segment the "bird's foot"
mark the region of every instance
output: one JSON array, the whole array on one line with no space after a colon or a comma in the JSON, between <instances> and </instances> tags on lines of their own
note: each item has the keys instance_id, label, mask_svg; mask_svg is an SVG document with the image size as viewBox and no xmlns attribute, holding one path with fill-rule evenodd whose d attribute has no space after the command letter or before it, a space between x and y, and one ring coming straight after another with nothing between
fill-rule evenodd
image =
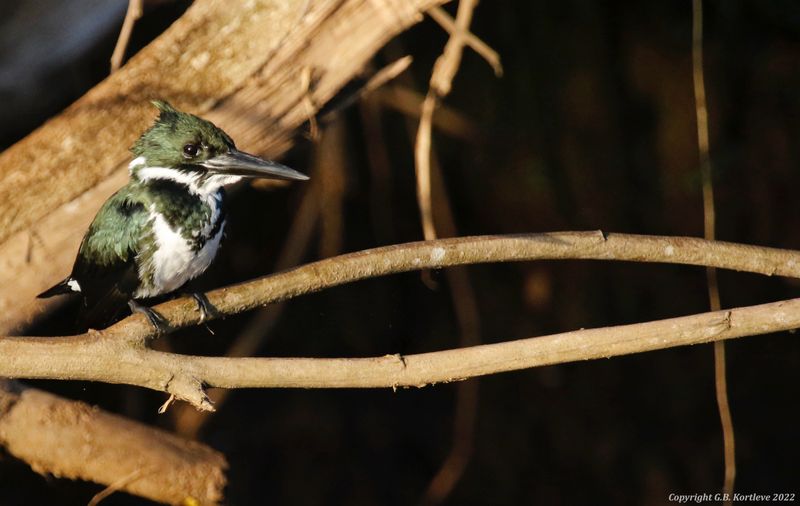
<instances>
[{"instance_id":1,"label":"bird's foot","mask_svg":"<svg viewBox=\"0 0 800 506\"><path fill-rule=\"evenodd\" d=\"M205 294L201 293L191 293L192 298L196 301L200 315L200 322L203 323L212 316L216 314L216 310L207 298Z\"/></svg>"},{"instance_id":2,"label":"bird's foot","mask_svg":"<svg viewBox=\"0 0 800 506\"><path fill-rule=\"evenodd\" d=\"M170 332L170 327L165 319L151 308L138 303L133 298L127 303L132 313L139 313L146 316L154 328L157 335L164 335Z\"/></svg>"}]
</instances>

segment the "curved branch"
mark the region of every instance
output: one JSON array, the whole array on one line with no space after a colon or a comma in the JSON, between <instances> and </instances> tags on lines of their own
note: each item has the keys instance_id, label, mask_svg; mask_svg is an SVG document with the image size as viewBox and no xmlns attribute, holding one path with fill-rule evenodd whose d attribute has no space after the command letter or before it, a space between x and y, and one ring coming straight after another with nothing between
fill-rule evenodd
<instances>
[{"instance_id":1,"label":"curved branch","mask_svg":"<svg viewBox=\"0 0 800 506\"><path fill-rule=\"evenodd\" d=\"M518 235L476 236L408 243L366 250L326 259L241 284L215 290L207 294L208 300L217 310L219 316L232 315L275 302L351 282L396 273L461 265L501 262L564 259L587 259L666 263L714 267L770 275L777 275L800 278L800 252L684 237L675 237L616 234L604 235L601 231L589 232L564 232ZM200 318L194 299L183 297L155 307L175 329L200 324ZM141 342L152 336L152 327L142 315L134 315L103 331L102 335L110 338Z\"/></svg>"},{"instance_id":2,"label":"curved branch","mask_svg":"<svg viewBox=\"0 0 800 506\"><path fill-rule=\"evenodd\" d=\"M130 384L167 392L189 402L200 409L212 410L201 385L229 388L311 388L420 387L431 384L546 365L622 355L800 328L800 298L785 301L644 323L569 332L547 336L407 356L389 355L383 357L326 359L310 358L238 358L183 356L130 345L118 341L99 338L76 346L74 337L49 339L16 337L0 339L0 376L23 378L76 379Z\"/></svg>"},{"instance_id":3,"label":"curved branch","mask_svg":"<svg viewBox=\"0 0 800 506\"><path fill-rule=\"evenodd\" d=\"M360 359L261 358L224 358L183 356L149 350L144 344L152 329L143 316L134 315L101 332L93 331L77 336L53 338L17 337L0 338L0 377L91 380L136 385L167 392L204 410L214 409L203 392L203 385L231 388L258 387L326 387L330 388L418 386L550 364L612 356L786 330L800 327L800 299L645 323L571 332L543 337L402 357L398 355ZM708 266L767 274L800 277L800 252L694 239L616 234L605 236L599 232L567 232L529 235L468 237L397 245L338 256L267 277L210 292L207 297L221 315L233 314L262 305L361 279L413 270L479 263L547 259L593 259L672 263ZM186 297L155 307L175 328L199 323L194 301Z\"/></svg>"}]
</instances>

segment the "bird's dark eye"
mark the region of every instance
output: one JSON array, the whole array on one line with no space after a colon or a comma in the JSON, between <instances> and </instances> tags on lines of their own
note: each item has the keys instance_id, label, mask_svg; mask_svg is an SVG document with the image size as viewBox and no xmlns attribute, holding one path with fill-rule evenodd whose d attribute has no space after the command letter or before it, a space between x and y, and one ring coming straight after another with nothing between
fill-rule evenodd
<instances>
[{"instance_id":1,"label":"bird's dark eye","mask_svg":"<svg viewBox=\"0 0 800 506\"><path fill-rule=\"evenodd\" d=\"M194 158L198 153L201 147L197 144L192 143L188 143L183 146L183 153L186 158Z\"/></svg>"}]
</instances>

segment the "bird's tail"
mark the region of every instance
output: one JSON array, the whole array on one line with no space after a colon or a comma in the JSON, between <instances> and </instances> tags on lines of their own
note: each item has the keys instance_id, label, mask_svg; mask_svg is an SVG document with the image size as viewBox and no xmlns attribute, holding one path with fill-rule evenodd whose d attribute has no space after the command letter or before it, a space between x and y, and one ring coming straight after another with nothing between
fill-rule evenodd
<instances>
[{"instance_id":1,"label":"bird's tail","mask_svg":"<svg viewBox=\"0 0 800 506\"><path fill-rule=\"evenodd\" d=\"M130 297L122 293L115 287L99 297L95 296L84 299L77 321L80 326L97 329L105 328L116 320L122 310L126 308L126 304Z\"/></svg>"},{"instance_id":2,"label":"bird's tail","mask_svg":"<svg viewBox=\"0 0 800 506\"><path fill-rule=\"evenodd\" d=\"M68 277L50 288L37 295L37 298L48 298L57 295L80 292L80 288L76 281L69 277Z\"/></svg>"}]
</instances>

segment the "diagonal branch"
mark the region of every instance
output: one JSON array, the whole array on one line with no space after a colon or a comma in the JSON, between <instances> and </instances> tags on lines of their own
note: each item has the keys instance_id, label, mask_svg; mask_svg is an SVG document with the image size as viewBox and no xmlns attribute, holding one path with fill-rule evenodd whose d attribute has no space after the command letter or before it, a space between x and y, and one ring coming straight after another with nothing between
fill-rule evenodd
<instances>
[{"instance_id":1,"label":"diagonal branch","mask_svg":"<svg viewBox=\"0 0 800 506\"><path fill-rule=\"evenodd\" d=\"M556 363L619 355L779 331L800 327L800 298L787 301L647 323L565 333L551 336L404 357L390 356L369 359L225 358L183 356L151 350L144 345L152 330L143 315L132 316L102 332L93 331L77 336L52 338L18 337L0 338L0 377L91 380L136 385L172 394L202 409L213 409L202 390L204 385L228 388L263 387L390 387L422 385ZM270 303L354 281L394 273L458 265L543 259L588 259L670 263L705 266L800 278L800 252L681 237L644 236L595 232L566 232L544 234L467 237L397 245L338 256L263 278L210 292L206 295L221 315L230 315ZM176 328L200 323L193 299L181 298L155 307Z\"/></svg>"},{"instance_id":2,"label":"diagonal branch","mask_svg":"<svg viewBox=\"0 0 800 506\"><path fill-rule=\"evenodd\" d=\"M122 66L122 62L136 21L141 18L143 11L143 0L129 0L129 4L124 18L122 27L110 61L111 65L111 73L116 72Z\"/></svg>"},{"instance_id":3,"label":"diagonal branch","mask_svg":"<svg viewBox=\"0 0 800 506\"><path fill-rule=\"evenodd\" d=\"M108 485L110 491L121 490L159 502L171 504L189 504L188 498L199 504L217 504L222 500L228 465L223 455L204 444L184 439L159 429L142 424L76 401L69 400L0 379L0 444L6 452L28 463L37 473L65 478L89 480Z\"/></svg>"}]
</instances>

